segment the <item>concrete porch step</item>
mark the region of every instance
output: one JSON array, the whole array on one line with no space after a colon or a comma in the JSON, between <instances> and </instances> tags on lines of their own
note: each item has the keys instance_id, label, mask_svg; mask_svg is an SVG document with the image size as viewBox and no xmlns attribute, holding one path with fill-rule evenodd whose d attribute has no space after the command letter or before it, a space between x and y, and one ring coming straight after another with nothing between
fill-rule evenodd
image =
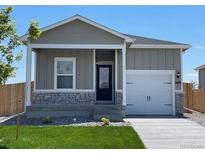
<instances>
[{"instance_id":1,"label":"concrete porch step","mask_svg":"<svg viewBox=\"0 0 205 154\"><path fill-rule=\"evenodd\" d=\"M93 116L94 120L99 120L97 121L101 120L102 117L105 117L110 119L110 121L121 121L123 117L123 115L124 115L122 110L119 107L115 106L111 107L106 106L102 107L95 107L94 109Z\"/></svg>"},{"instance_id":2,"label":"concrete porch step","mask_svg":"<svg viewBox=\"0 0 205 154\"><path fill-rule=\"evenodd\" d=\"M93 105L63 105L65 106L59 105L34 105L27 107L27 109L26 116L29 118L41 118L49 116L50 117L87 117L98 121L103 117L109 118L112 121L121 121L124 115L124 110L122 110L121 106L113 105L102 105L97 104Z\"/></svg>"},{"instance_id":3,"label":"concrete porch step","mask_svg":"<svg viewBox=\"0 0 205 154\"><path fill-rule=\"evenodd\" d=\"M49 116L50 117L84 117L92 118L93 114L93 107L91 106L59 106L55 105L57 106L46 106L48 107L42 106L33 106L27 107L27 111L26 114L27 118L41 118Z\"/></svg>"},{"instance_id":4,"label":"concrete porch step","mask_svg":"<svg viewBox=\"0 0 205 154\"><path fill-rule=\"evenodd\" d=\"M50 106L46 105L48 106L44 105L31 105L33 106L28 106L27 109L27 111L65 111L80 110L91 110L93 109L93 105L65 105L67 106L59 105L61 106L57 105L48 105Z\"/></svg>"},{"instance_id":5,"label":"concrete porch step","mask_svg":"<svg viewBox=\"0 0 205 154\"><path fill-rule=\"evenodd\" d=\"M121 106L120 106L113 104L95 104L94 107L96 111L98 109L103 110L101 109L108 110L106 109L113 110L117 110L121 109Z\"/></svg>"},{"instance_id":6,"label":"concrete porch step","mask_svg":"<svg viewBox=\"0 0 205 154\"><path fill-rule=\"evenodd\" d=\"M90 119L92 118L93 114L93 112L91 111L82 111L77 110L73 111L27 111L26 114L27 118L40 118L49 117L47 116L52 117L74 117L72 118L77 117L86 117Z\"/></svg>"},{"instance_id":7,"label":"concrete porch step","mask_svg":"<svg viewBox=\"0 0 205 154\"><path fill-rule=\"evenodd\" d=\"M100 119L104 117L109 119L111 121L122 121L123 117L121 114L94 114L93 119L97 121L98 121L102 120Z\"/></svg>"}]
</instances>

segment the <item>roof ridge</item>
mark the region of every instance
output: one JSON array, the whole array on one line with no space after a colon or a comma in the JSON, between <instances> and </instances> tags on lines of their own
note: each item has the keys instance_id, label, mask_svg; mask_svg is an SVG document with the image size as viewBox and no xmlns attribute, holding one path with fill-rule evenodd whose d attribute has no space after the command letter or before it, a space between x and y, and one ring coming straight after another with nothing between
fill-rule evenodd
<instances>
[{"instance_id":1,"label":"roof ridge","mask_svg":"<svg viewBox=\"0 0 205 154\"><path fill-rule=\"evenodd\" d=\"M188 45L190 44L176 42L174 41L165 40L161 39L148 37L144 36L135 35L131 34L121 33L123 34L131 37L135 37L147 39L159 41L172 43L184 45Z\"/></svg>"}]
</instances>

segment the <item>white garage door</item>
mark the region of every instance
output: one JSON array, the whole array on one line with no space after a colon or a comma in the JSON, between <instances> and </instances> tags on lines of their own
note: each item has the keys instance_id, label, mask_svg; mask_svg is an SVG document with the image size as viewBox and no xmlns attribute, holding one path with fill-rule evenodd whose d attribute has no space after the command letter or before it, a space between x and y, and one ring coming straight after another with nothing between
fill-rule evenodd
<instances>
[{"instance_id":1,"label":"white garage door","mask_svg":"<svg viewBox=\"0 0 205 154\"><path fill-rule=\"evenodd\" d=\"M164 73L158 71L150 73L146 71L143 74L143 71L137 72L139 71L127 71L127 77L126 75L127 85L127 93L126 97L127 101L127 114L130 115L172 115L174 114L173 105L173 83L172 74Z\"/></svg>"}]
</instances>

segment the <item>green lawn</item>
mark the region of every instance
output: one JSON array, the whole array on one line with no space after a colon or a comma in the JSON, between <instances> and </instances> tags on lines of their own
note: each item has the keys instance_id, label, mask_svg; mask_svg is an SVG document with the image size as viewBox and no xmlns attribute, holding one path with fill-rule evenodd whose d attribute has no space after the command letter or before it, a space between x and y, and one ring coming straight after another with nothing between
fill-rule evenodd
<instances>
[{"instance_id":1,"label":"green lawn","mask_svg":"<svg viewBox=\"0 0 205 154\"><path fill-rule=\"evenodd\" d=\"M109 148L118 149L130 149L145 148L141 140L137 134L132 128L127 126L125 127L116 127L112 126L104 127L89 127L57 126L20 126L19 138L16 142L15 137L15 126L0 126L0 148L43 148L47 149L48 148L81 149L111 149Z\"/></svg>"}]
</instances>

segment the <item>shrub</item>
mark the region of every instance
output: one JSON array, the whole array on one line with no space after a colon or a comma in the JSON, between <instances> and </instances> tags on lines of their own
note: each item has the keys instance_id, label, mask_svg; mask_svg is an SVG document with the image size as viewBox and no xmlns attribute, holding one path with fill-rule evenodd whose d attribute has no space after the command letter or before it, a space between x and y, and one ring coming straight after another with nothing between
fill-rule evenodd
<instances>
[{"instance_id":1,"label":"shrub","mask_svg":"<svg viewBox=\"0 0 205 154\"><path fill-rule=\"evenodd\" d=\"M107 118L103 117L102 119L101 117L102 125L102 126L106 126L110 124L110 120Z\"/></svg>"},{"instance_id":2,"label":"shrub","mask_svg":"<svg viewBox=\"0 0 205 154\"><path fill-rule=\"evenodd\" d=\"M42 123L45 124L52 123L52 119L48 116L43 118L42 119Z\"/></svg>"}]
</instances>

